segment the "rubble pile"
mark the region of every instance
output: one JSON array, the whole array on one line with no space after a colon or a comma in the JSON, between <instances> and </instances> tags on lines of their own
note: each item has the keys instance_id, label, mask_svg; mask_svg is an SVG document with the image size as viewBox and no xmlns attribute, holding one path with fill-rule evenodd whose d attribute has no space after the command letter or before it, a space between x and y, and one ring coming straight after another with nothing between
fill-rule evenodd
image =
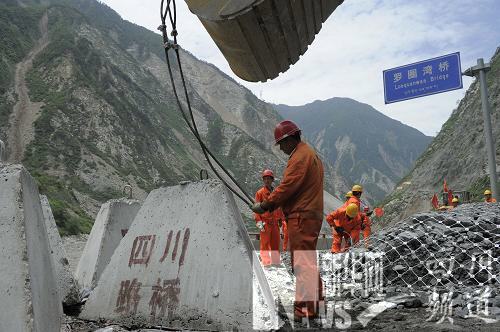
<instances>
[{"instance_id":1,"label":"rubble pile","mask_svg":"<svg viewBox=\"0 0 500 332\"><path fill-rule=\"evenodd\" d=\"M466 286L477 287L488 285L495 287L499 287L500 265L497 259L500 255L500 204L477 203L463 205L446 212L428 212L415 215L387 229L372 235L370 242L370 250L383 253L383 267L384 283L388 286L403 286L411 289L432 288L450 289L450 287L462 287Z\"/></svg>"},{"instance_id":2,"label":"rubble pile","mask_svg":"<svg viewBox=\"0 0 500 332\"><path fill-rule=\"evenodd\" d=\"M500 318L500 265L498 261L500 254L500 204L475 203L463 205L446 212L429 212L417 214L372 235L368 244L361 242L345 253L332 255L320 254L323 280L330 286L332 296L329 300L349 299L352 306L368 306L382 299L394 304L393 308L403 307L408 308L428 307L428 311L444 310L451 316L463 318L478 318L478 313L489 322L497 322Z\"/></svg>"}]
</instances>

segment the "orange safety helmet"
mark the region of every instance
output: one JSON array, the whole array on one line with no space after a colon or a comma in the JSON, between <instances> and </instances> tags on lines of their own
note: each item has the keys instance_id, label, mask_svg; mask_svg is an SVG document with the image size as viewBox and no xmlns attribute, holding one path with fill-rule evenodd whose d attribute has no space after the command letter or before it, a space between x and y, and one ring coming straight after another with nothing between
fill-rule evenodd
<instances>
[{"instance_id":1,"label":"orange safety helmet","mask_svg":"<svg viewBox=\"0 0 500 332\"><path fill-rule=\"evenodd\" d=\"M274 132L275 142L275 144L277 144L282 140L297 133L301 132L300 128L293 122L289 120L284 120L276 125Z\"/></svg>"},{"instance_id":2,"label":"orange safety helmet","mask_svg":"<svg viewBox=\"0 0 500 332\"><path fill-rule=\"evenodd\" d=\"M273 178L274 180L274 175L272 171L268 169L267 169L263 171L262 174L262 178L267 177L265 176L269 176Z\"/></svg>"}]
</instances>

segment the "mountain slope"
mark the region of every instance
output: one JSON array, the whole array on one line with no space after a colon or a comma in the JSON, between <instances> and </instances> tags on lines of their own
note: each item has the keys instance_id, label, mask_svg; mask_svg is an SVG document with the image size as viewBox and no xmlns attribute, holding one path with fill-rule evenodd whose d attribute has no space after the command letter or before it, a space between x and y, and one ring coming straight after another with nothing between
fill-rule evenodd
<instances>
[{"instance_id":1,"label":"mountain slope","mask_svg":"<svg viewBox=\"0 0 500 332\"><path fill-rule=\"evenodd\" d=\"M32 59L32 67L23 78L28 90L28 101L41 107L33 114L31 130L35 136L20 150L13 144L6 145L10 161L23 161L38 182L42 193L48 196L57 222L63 234L88 231L101 202L121 196L123 187L130 183L137 198L144 198L149 191L161 185L173 185L185 180L197 180L201 169L208 168L196 141L183 121L171 89L160 36L124 20L110 8L94 0L4 1L0 2L2 41L10 47L1 50L0 70L8 74L2 77L0 95L2 99L0 113L0 138L7 142L16 142L16 132L23 131L16 120L26 115L27 107L20 107L20 99L15 89L15 65ZM273 127L282 118L271 106L261 101L250 92L213 66L199 60L182 49L182 59L195 118L206 143L251 194L260 186L260 171L265 168L272 168L280 175L287 159L273 144ZM47 19L48 43L29 60L30 52L38 45L42 35L38 25L45 15ZM325 189L333 192L333 173L327 164ZM13 151L23 151L22 156Z\"/></svg>"},{"instance_id":2,"label":"mountain slope","mask_svg":"<svg viewBox=\"0 0 500 332\"><path fill-rule=\"evenodd\" d=\"M431 209L430 201L434 192L438 193L442 191L443 180L446 180L448 187L454 191L467 190L471 191L474 200L481 200L483 191L489 187L488 162L483 129L483 120L479 82L476 80L470 87L458 106L452 113L450 117L442 127L440 132L417 161L412 171L403 179L401 184L386 200L387 221L393 221L402 219L413 213ZM500 160L500 48L498 48L491 61L491 71L487 73L488 93L494 141L496 150L497 171L500 170L499 164Z\"/></svg>"},{"instance_id":3,"label":"mountain slope","mask_svg":"<svg viewBox=\"0 0 500 332\"><path fill-rule=\"evenodd\" d=\"M377 111L373 107L348 98L334 98L324 101L318 101L302 106L293 106L279 105L275 106L282 116L297 122L310 142L334 165L338 188L347 191L353 183L362 183L366 189L366 197L373 202L381 200L393 189L395 185L406 173L416 159L425 148L431 139L417 130L390 118Z\"/></svg>"}]
</instances>

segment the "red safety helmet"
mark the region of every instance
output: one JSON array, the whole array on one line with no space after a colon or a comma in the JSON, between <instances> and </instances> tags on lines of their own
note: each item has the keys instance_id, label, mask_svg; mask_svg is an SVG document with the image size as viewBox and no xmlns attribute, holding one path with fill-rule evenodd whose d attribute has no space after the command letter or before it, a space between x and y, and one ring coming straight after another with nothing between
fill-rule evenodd
<instances>
[{"instance_id":1,"label":"red safety helmet","mask_svg":"<svg viewBox=\"0 0 500 332\"><path fill-rule=\"evenodd\" d=\"M262 172L262 177L270 176L270 177L274 178L273 172L271 170L267 169Z\"/></svg>"},{"instance_id":2,"label":"red safety helmet","mask_svg":"<svg viewBox=\"0 0 500 332\"><path fill-rule=\"evenodd\" d=\"M289 120L284 120L276 125L274 132L275 142L275 144L278 144L281 140L285 139L285 138L301 132L300 128L293 122Z\"/></svg>"}]
</instances>

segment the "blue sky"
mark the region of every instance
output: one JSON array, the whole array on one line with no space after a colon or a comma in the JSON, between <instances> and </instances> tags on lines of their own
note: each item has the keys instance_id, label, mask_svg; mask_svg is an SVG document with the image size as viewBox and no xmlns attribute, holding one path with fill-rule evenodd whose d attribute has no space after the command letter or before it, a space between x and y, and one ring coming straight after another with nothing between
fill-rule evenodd
<instances>
[{"instance_id":1,"label":"blue sky","mask_svg":"<svg viewBox=\"0 0 500 332\"><path fill-rule=\"evenodd\" d=\"M396 0L346 0L327 21L306 54L285 73L273 80L265 83L251 83L243 81L232 74L227 63L197 18L189 12L183 0L178 0L178 19L179 43L197 57L215 65L266 101L291 105L301 105L317 100L322 100L334 97L348 97L371 105L386 115L418 129L428 135L435 135L457 105L457 101L462 98L473 79L464 77L464 89L388 105L384 105L382 70L458 51L461 53L462 70L476 64L477 58L482 57L488 62L500 43L500 0L422 0L418 1ZM109 6L117 11L123 18L154 31L159 24L159 0L150 1L126 0L102 0Z\"/></svg>"}]
</instances>

